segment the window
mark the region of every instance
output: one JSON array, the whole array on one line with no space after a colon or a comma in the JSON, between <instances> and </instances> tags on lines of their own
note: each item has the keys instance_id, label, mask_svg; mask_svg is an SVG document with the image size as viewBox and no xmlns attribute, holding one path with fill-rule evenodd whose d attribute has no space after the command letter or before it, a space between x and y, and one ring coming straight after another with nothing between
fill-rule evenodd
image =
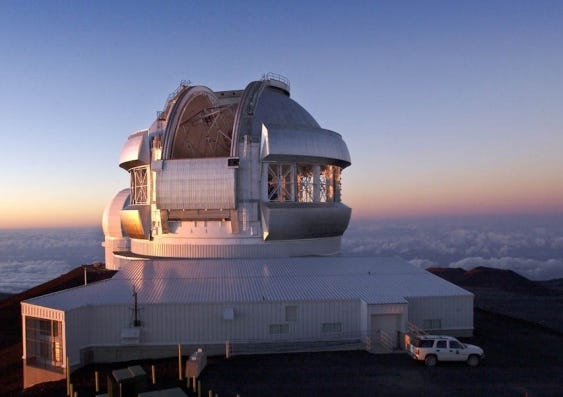
<instances>
[{"instance_id":1,"label":"window","mask_svg":"<svg viewBox=\"0 0 563 397\"><path fill-rule=\"evenodd\" d=\"M322 323L322 332L325 333L338 333L342 332L342 323L340 322L335 322L331 323Z\"/></svg>"},{"instance_id":2,"label":"window","mask_svg":"<svg viewBox=\"0 0 563 397\"><path fill-rule=\"evenodd\" d=\"M320 202L340 202L340 167L329 165L320 166L319 187L319 198Z\"/></svg>"},{"instance_id":3,"label":"window","mask_svg":"<svg viewBox=\"0 0 563 397\"><path fill-rule=\"evenodd\" d=\"M333 168L335 167L329 166L320 166L319 187L319 198L320 202L332 202L334 196L333 173Z\"/></svg>"},{"instance_id":4,"label":"window","mask_svg":"<svg viewBox=\"0 0 563 397\"><path fill-rule=\"evenodd\" d=\"M269 333L272 334L285 334L289 333L289 325L287 324L270 324L269 329Z\"/></svg>"},{"instance_id":5,"label":"window","mask_svg":"<svg viewBox=\"0 0 563 397\"><path fill-rule=\"evenodd\" d=\"M432 348L434 343L434 341L432 340L421 340L418 346L416 347L428 348Z\"/></svg>"},{"instance_id":6,"label":"window","mask_svg":"<svg viewBox=\"0 0 563 397\"><path fill-rule=\"evenodd\" d=\"M438 342L437 340L436 348L445 348L443 349L447 348L447 344L445 340L439 340Z\"/></svg>"},{"instance_id":7,"label":"window","mask_svg":"<svg viewBox=\"0 0 563 397\"><path fill-rule=\"evenodd\" d=\"M289 322L290 321L297 321L297 306L286 306L285 309L285 320Z\"/></svg>"},{"instance_id":8,"label":"window","mask_svg":"<svg viewBox=\"0 0 563 397\"><path fill-rule=\"evenodd\" d=\"M294 164L276 163L267 163L267 196L269 201L280 202L284 202L288 201L292 202L307 203L319 202L323 203L336 202L340 202L341 196L341 184L340 180L341 168L336 166L329 165Z\"/></svg>"},{"instance_id":9,"label":"window","mask_svg":"<svg viewBox=\"0 0 563 397\"><path fill-rule=\"evenodd\" d=\"M314 186L313 165L297 165L297 194L298 192L297 201L300 202L314 202Z\"/></svg>"},{"instance_id":10,"label":"window","mask_svg":"<svg viewBox=\"0 0 563 397\"><path fill-rule=\"evenodd\" d=\"M138 168L134 168L130 170L131 178L131 186L130 190L131 198L131 204L149 204L148 195L148 167L140 167Z\"/></svg>"},{"instance_id":11,"label":"window","mask_svg":"<svg viewBox=\"0 0 563 397\"><path fill-rule=\"evenodd\" d=\"M450 341L449 343L449 347L452 349L463 349L463 345L457 341Z\"/></svg>"},{"instance_id":12,"label":"window","mask_svg":"<svg viewBox=\"0 0 563 397\"><path fill-rule=\"evenodd\" d=\"M26 356L27 364L44 368L62 368L63 364L62 339L62 323L58 321L41 319L32 317L26 317Z\"/></svg>"},{"instance_id":13,"label":"window","mask_svg":"<svg viewBox=\"0 0 563 397\"><path fill-rule=\"evenodd\" d=\"M427 319L423 321L423 328L429 330L436 329L440 329L442 328L441 323L441 319Z\"/></svg>"},{"instance_id":14,"label":"window","mask_svg":"<svg viewBox=\"0 0 563 397\"><path fill-rule=\"evenodd\" d=\"M268 165L268 201L278 201L282 202L287 201L294 201L294 186L293 182L294 178L294 167L290 164L282 164L272 163Z\"/></svg>"}]
</instances>

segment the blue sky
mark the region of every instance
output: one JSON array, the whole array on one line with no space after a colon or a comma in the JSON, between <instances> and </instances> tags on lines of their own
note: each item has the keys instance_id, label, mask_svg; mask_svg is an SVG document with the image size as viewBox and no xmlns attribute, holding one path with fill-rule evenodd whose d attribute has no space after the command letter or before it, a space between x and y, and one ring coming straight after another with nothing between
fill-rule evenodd
<instances>
[{"instance_id":1,"label":"blue sky","mask_svg":"<svg viewBox=\"0 0 563 397\"><path fill-rule=\"evenodd\" d=\"M563 32L563 2L478 1L468 2L403 1L339 2L334 4L262 1L258 2L126 1L1 1L0 6L0 106L3 124L3 153L0 159L3 175L0 227L59 226L99 223L104 206L118 190L128 186L128 174L117 166L120 149L130 132L149 127L167 97L184 78L216 90L241 89L267 71L283 74L291 80L292 97L307 109L323 127L341 133L350 148L353 165L343 173L344 202L353 208L355 217L395 217L473 214L563 212Z\"/></svg>"}]
</instances>

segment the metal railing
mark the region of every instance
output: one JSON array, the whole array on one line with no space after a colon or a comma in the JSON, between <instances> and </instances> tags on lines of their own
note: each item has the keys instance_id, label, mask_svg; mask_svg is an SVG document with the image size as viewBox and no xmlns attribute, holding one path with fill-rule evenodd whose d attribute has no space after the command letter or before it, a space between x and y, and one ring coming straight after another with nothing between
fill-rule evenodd
<instances>
[{"instance_id":1,"label":"metal railing","mask_svg":"<svg viewBox=\"0 0 563 397\"><path fill-rule=\"evenodd\" d=\"M358 333L354 333L341 336L337 338L311 339L291 338L275 340L245 339L229 340L226 345L230 355L247 355L262 354L285 353L307 352L328 351L365 350L367 346L365 335Z\"/></svg>"},{"instance_id":2,"label":"metal railing","mask_svg":"<svg viewBox=\"0 0 563 397\"><path fill-rule=\"evenodd\" d=\"M271 80L278 81L284 84L289 88L290 86L290 82L288 78L282 75L270 72L263 74L262 79L264 81Z\"/></svg>"},{"instance_id":3,"label":"metal railing","mask_svg":"<svg viewBox=\"0 0 563 397\"><path fill-rule=\"evenodd\" d=\"M408 322L407 325L408 330L411 334L416 335L423 335L427 333L422 329L418 327L414 324L410 322Z\"/></svg>"},{"instance_id":4,"label":"metal railing","mask_svg":"<svg viewBox=\"0 0 563 397\"><path fill-rule=\"evenodd\" d=\"M339 351L366 350L373 353L391 353L402 349L395 343L393 336L382 330L374 335L368 335L362 332L353 332L344 334L336 338L306 339L297 338L277 339L266 340L260 339L237 339L227 341L225 345L227 355L246 355L263 354L286 353L330 351Z\"/></svg>"},{"instance_id":5,"label":"metal railing","mask_svg":"<svg viewBox=\"0 0 563 397\"><path fill-rule=\"evenodd\" d=\"M186 87L188 87L192 84L190 80L181 80L178 86L173 92L169 94L166 100L162 111L157 111L157 119L162 121L166 119L166 116L167 112L166 112L169 102L178 95L178 93Z\"/></svg>"}]
</instances>

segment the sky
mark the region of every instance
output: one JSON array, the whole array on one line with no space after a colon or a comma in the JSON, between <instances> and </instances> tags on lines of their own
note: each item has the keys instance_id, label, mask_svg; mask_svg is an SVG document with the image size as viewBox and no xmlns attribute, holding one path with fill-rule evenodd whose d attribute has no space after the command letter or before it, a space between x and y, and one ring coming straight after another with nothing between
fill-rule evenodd
<instances>
[{"instance_id":1,"label":"sky","mask_svg":"<svg viewBox=\"0 0 563 397\"><path fill-rule=\"evenodd\" d=\"M103 209L118 191L128 186L128 174L118 167L119 153L129 134L150 126L169 95L183 79L218 90L241 89L267 72L281 73L291 81L291 96L312 114L322 127L341 133L349 148L353 164L343 172L343 202L353 208L353 219L515 214L563 214L563 1L380 1L362 2L238 1L4 1L0 1L0 112L2 123L0 228L100 225Z\"/></svg>"}]
</instances>

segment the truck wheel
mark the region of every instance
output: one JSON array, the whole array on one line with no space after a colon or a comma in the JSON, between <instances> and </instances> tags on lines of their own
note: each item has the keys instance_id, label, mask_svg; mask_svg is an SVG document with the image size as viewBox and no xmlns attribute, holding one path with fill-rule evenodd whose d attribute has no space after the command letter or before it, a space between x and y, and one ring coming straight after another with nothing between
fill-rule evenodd
<instances>
[{"instance_id":1,"label":"truck wheel","mask_svg":"<svg viewBox=\"0 0 563 397\"><path fill-rule=\"evenodd\" d=\"M474 367L478 366L480 361L480 358L476 355L472 355L468 358L467 362L469 366Z\"/></svg>"},{"instance_id":2,"label":"truck wheel","mask_svg":"<svg viewBox=\"0 0 563 397\"><path fill-rule=\"evenodd\" d=\"M437 357L434 355L429 355L427 356L426 356L424 361L426 366L432 367L436 365L437 363Z\"/></svg>"}]
</instances>

